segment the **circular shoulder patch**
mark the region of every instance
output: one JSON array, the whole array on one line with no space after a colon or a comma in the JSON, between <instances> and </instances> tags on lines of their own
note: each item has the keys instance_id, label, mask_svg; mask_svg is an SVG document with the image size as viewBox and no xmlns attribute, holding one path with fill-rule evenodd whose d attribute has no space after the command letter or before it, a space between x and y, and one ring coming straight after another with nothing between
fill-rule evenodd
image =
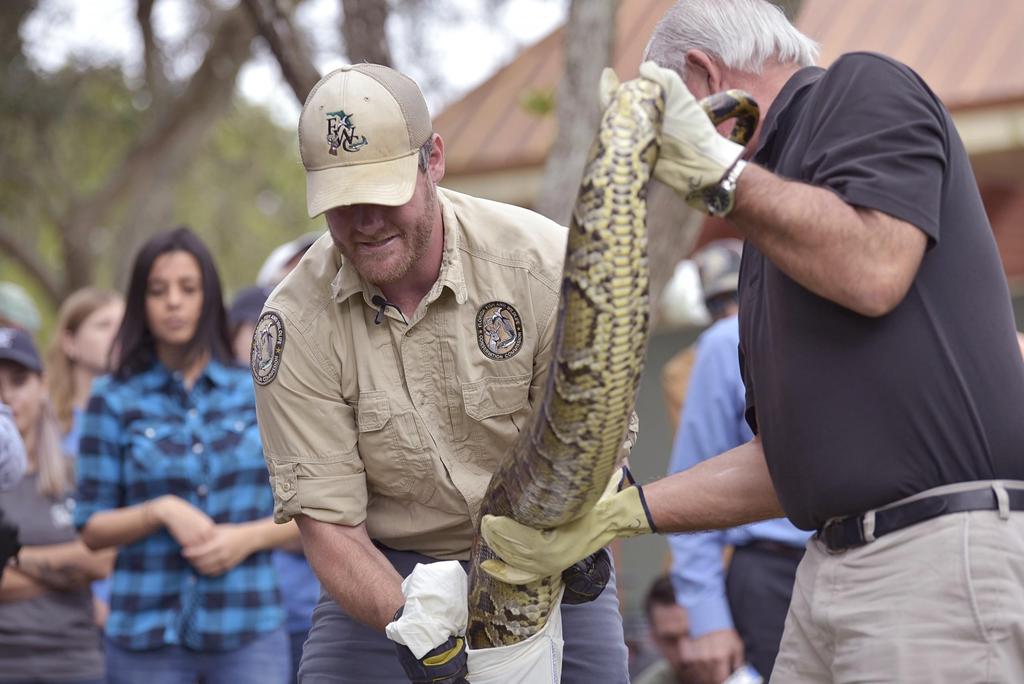
<instances>
[{"instance_id":1,"label":"circular shoulder patch","mask_svg":"<svg viewBox=\"0 0 1024 684\"><path fill-rule=\"evenodd\" d=\"M482 306L479 310L476 317L476 329L479 348L487 357L497 360L507 359L518 353L522 346L523 336L523 330L520 315L509 303L498 301L492 301Z\"/></svg>"},{"instance_id":2,"label":"circular shoulder patch","mask_svg":"<svg viewBox=\"0 0 1024 684\"><path fill-rule=\"evenodd\" d=\"M262 314L255 327L250 358L250 365L254 381L260 385L266 385L272 382L277 376L282 356L285 339L285 328L282 320L277 313L269 311Z\"/></svg>"}]
</instances>

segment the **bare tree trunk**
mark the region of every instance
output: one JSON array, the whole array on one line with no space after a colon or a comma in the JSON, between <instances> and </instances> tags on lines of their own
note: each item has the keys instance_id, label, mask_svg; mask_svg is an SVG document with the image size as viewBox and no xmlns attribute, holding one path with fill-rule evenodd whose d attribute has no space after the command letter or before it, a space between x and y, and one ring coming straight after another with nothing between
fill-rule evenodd
<instances>
[{"instance_id":1,"label":"bare tree trunk","mask_svg":"<svg viewBox=\"0 0 1024 684\"><path fill-rule=\"evenodd\" d=\"M648 226L651 309L651 330L657 330L663 317L661 309L658 304L662 292L675 271L676 264L690 254L698 238L705 219L703 214L692 209L667 186L657 181L648 185Z\"/></svg>"},{"instance_id":2,"label":"bare tree trunk","mask_svg":"<svg viewBox=\"0 0 1024 684\"><path fill-rule=\"evenodd\" d=\"M364 61L389 66L393 65L386 33L386 24L390 11L388 0L342 0L343 14L341 30L348 58L351 63Z\"/></svg>"},{"instance_id":3,"label":"bare tree trunk","mask_svg":"<svg viewBox=\"0 0 1024 684\"><path fill-rule=\"evenodd\" d=\"M279 64L284 78L301 104L321 76L308 53L305 40L297 31L291 21L289 14L274 0L242 0L261 35L265 39Z\"/></svg>"},{"instance_id":4,"label":"bare tree trunk","mask_svg":"<svg viewBox=\"0 0 1024 684\"><path fill-rule=\"evenodd\" d=\"M564 74L557 93L557 134L546 161L540 194L535 209L555 221L566 225L569 220L588 152L600 119L598 87L601 72L611 61L615 32L615 16L619 0L572 0L564 30L565 56Z\"/></svg>"},{"instance_id":5,"label":"bare tree trunk","mask_svg":"<svg viewBox=\"0 0 1024 684\"><path fill-rule=\"evenodd\" d=\"M237 7L222 14L202 63L182 93L166 105L162 114L141 137L103 187L96 193L72 205L61 224L64 276L63 292L67 292L92 282L96 250L101 247L96 229L109 218L115 207L125 206L125 214L113 245L123 257L117 261L122 271L128 268L132 251L139 241L159 228L164 228L174 184L206 137L209 130L231 102L238 70L248 57L255 31L243 8Z\"/></svg>"},{"instance_id":6,"label":"bare tree trunk","mask_svg":"<svg viewBox=\"0 0 1024 684\"><path fill-rule=\"evenodd\" d=\"M35 10L38 0L4 0L0 5L0 58L0 62L6 67L16 60L24 61L22 50L22 42L20 34L20 27L24 19Z\"/></svg>"},{"instance_id":7,"label":"bare tree trunk","mask_svg":"<svg viewBox=\"0 0 1024 684\"><path fill-rule=\"evenodd\" d=\"M154 32L152 21L152 13L155 0L137 0L136 9L136 19L143 41L143 51L144 67L146 82L154 102L161 102L166 93L167 85L167 77L164 67L164 60Z\"/></svg>"}]
</instances>

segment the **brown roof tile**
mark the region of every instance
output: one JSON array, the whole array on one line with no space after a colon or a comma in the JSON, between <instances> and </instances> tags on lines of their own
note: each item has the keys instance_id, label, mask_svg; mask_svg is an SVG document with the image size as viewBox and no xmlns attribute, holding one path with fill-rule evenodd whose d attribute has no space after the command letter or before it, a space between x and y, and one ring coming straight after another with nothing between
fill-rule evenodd
<instances>
[{"instance_id":1,"label":"brown roof tile","mask_svg":"<svg viewBox=\"0 0 1024 684\"><path fill-rule=\"evenodd\" d=\"M1019 69L1019 41L1024 32L1024 2L999 0L839 0L805 0L798 24L804 32L822 44L822 51L819 63L826 66L842 53L859 50L882 52L914 68L952 110L1024 99L1024 69Z\"/></svg>"},{"instance_id":2,"label":"brown roof tile","mask_svg":"<svg viewBox=\"0 0 1024 684\"><path fill-rule=\"evenodd\" d=\"M1019 39L1024 33L1024 2L994 0L805 0L798 26L823 45L820 63L826 66L842 53L857 50L880 51L897 59L917 70L951 109L974 107L988 103L1024 100L1024 69L1020 69ZM536 165L541 165L555 133L554 116L530 114L521 102L532 90L554 94L561 76L563 52L561 27L528 48L488 80L435 117L435 128L445 139L449 173L455 175ZM621 78L634 77L650 31L674 0L622 0L619 9L613 65Z\"/></svg>"},{"instance_id":3,"label":"brown roof tile","mask_svg":"<svg viewBox=\"0 0 1024 684\"><path fill-rule=\"evenodd\" d=\"M456 175L542 164L555 134L555 120L553 115L540 116L530 113L522 105L523 100L532 90L554 94L561 77L563 61L563 29L559 28L543 39L526 49L482 85L448 107L434 119L435 130L444 138L448 173ZM620 78L627 79L636 76L643 49L655 25L674 0L623 0L619 5L613 65Z\"/></svg>"}]
</instances>

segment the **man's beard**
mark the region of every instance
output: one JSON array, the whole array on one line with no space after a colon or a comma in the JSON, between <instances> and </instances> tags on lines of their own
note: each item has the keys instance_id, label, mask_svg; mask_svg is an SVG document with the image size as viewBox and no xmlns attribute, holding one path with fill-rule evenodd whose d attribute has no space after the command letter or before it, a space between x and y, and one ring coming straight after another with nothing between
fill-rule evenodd
<instances>
[{"instance_id":1,"label":"man's beard","mask_svg":"<svg viewBox=\"0 0 1024 684\"><path fill-rule=\"evenodd\" d=\"M357 259L352 259L354 265L366 281L378 286L392 284L404 278L428 250L432 235L433 223L435 217L436 195L432 188L428 199L420 216L412 229L398 232L399 241L405 249L399 254L397 260L389 255L388 259L380 261L362 255Z\"/></svg>"}]
</instances>

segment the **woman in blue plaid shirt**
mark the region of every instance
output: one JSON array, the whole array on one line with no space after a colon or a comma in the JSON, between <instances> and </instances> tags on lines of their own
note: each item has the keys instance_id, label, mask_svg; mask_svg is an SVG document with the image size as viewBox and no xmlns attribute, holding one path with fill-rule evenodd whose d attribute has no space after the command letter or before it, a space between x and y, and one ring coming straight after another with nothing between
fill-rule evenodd
<instances>
[{"instance_id":1,"label":"woman in blue plaid shirt","mask_svg":"<svg viewBox=\"0 0 1024 684\"><path fill-rule=\"evenodd\" d=\"M134 265L126 300L125 316L117 337L118 359L112 376L96 381L83 424L79 461L79 496L74 518L89 548L120 547L112 579L110 613L106 626L107 669L110 683L170 684L258 682L276 684L288 681L288 643L270 550L299 538L294 524L276 526L271 519L273 503L257 429L250 372L232 362L218 274L207 248L190 230L181 228L156 235L141 248Z\"/></svg>"}]
</instances>

